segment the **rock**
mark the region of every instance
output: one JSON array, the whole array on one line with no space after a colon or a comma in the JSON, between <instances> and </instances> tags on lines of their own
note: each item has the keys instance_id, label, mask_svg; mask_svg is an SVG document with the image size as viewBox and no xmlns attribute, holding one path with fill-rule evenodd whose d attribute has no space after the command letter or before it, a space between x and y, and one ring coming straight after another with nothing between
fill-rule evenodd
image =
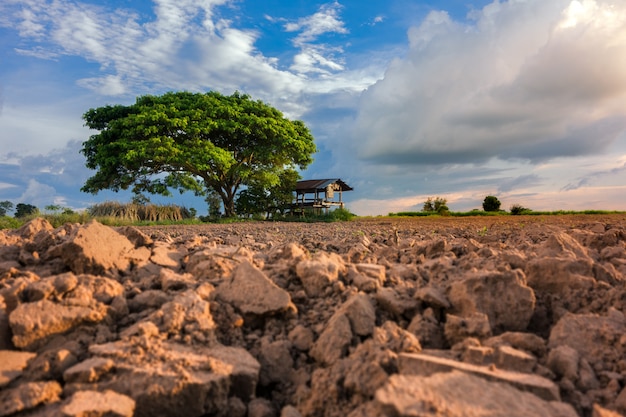
<instances>
[{"instance_id":1,"label":"rock","mask_svg":"<svg viewBox=\"0 0 626 417\"><path fill-rule=\"evenodd\" d=\"M221 283L223 279L231 276L233 269L241 263L246 261L253 262L253 253L248 249L244 247L220 246L213 249L207 249L195 252L190 255L186 265L186 271L193 275L196 280L201 281L206 281L214 285Z\"/></svg>"},{"instance_id":2,"label":"rock","mask_svg":"<svg viewBox=\"0 0 626 417\"><path fill-rule=\"evenodd\" d=\"M596 376L594 371L586 359L582 358L579 362L577 387L582 390L585 391L597 389L601 386Z\"/></svg>"},{"instance_id":3,"label":"rock","mask_svg":"<svg viewBox=\"0 0 626 417\"><path fill-rule=\"evenodd\" d=\"M103 392L91 391L79 391L75 393L67 400L64 403L60 410L62 416L67 417L131 417L134 415L135 401L129 397L109 390Z\"/></svg>"},{"instance_id":4,"label":"rock","mask_svg":"<svg viewBox=\"0 0 626 417\"><path fill-rule=\"evenodd\" d=\"M215 413L228 408L228 399L232 394L247 402L254 395L259 376L260 365L248 352L240 348L221 346L206 348L198 345L189 346L168 342L161 342L157 339L148 337L138 337L90 347L89 352L96 357L111 359L115 362L114 372L102 374L97 382L88 384L80 383L66 384L66 391L71 393L87 389L94 389L98 391L110 390L129 396L136 402L135 415L139 417L176 415L197 416Z\"/></svg>"},{"instance_id":5,"label":"rock","mask_svg":"<svg viewBox=\"0 0 626 417\"><path fill-rule=\"evenodd\" d=\"M46 350L38 354L28 366L28 372L23 379L29 381L52 380L61 381L64 373L67 369L75 365L78 361L76 355L66 348L61 348L57 349L48 347ZM71 343L67 347L71 347Z\"/></svg>"},{"instance_id":6,"label":"rock","mask_svg":"<svg viewBox=\"0 0 626 417\"><path fill-rule=\"evenodd\" d=\"M45 218L38 217L26 223L12 233L17 236L18 236L22 239L33 239L38 233L42 232L49 232L55 229Z\"/></svg>"},{"instance_id":7,"label":"rock","mask_svg":"<svg viewBox=\"0 0 626 417\"><path fill-rule=\"evenodd\" d=\"M565 345L562 345L550 350L547 361L547 367L559 377L567 378L572 381L576 381L578 377L579 355L577 351L569 346Z\"/></svg>"},{"instance_id":8,"label":"rock","mask_svg":"<svg viewBox=\"0 0 626 417\"><path fill-rule=\"evenodd\" d=\"M154 245L154 240L149 236L142 232L139 228L131 226L124 226L116 229L118 233L126 237L136 248L143 247L148 247Z\"/></svg>"},{"instance_id":9,"label":"rock","mask_svg":"<svg viewBox=\"0 0 626 417\"><path fill-rule=\"evenodd\" d=\"M87 274L102 275L108 272L127 271L130 266L129 258L135 246L124 236L118 233L111 228L103 225L94 220L75 229L66 241L49 249L44 258L48 259L58 257L76 274Z\"/></svg>"},{"instance_id":10,"label":"rock","mask_svg":"<svg viewBox=\"0 0 626 417\"><path fill-rule=\"evenodd\" d=\"M0 350L0 389L4 387L21 375L23 370L36 355L36 354L28 352L24 352L4 350Z\"/></svg>"},{"instance_id":11,"label":"rock","mask_svg":"<svg viewBox=\"0 0 626 417\"><path fill-rule=\"evenodd\" d=\"M231 277L216 288L215 293L216 297L232 305L244 314L251 314L259 316L269 315L297 310L295 306L292 302L289 293L279 287L275 284L260 270L247 261L244 261L234 269Z\"/></svg>"},{"instance_id":12,"label":"rock","mask_svg":"<svg viewBox=\"0 0 626 417\"><path fill-rule=\"evenodd\" d=\"M464 317L476 312L487 314L493 331L522 331L527 328L535 308L535 296L533 290L526 285L526 280L522 271L517 269L516 270L475 275L452 283L447 290L447 297L453 307L451 312Z\"/></svg>"},{"instance_id":13,"label":"rock","mask_svg":"<svg viewBox=\"0 0 626 417\"><path fill-rule=\"evenodd\" d=\"M247 407L245 403L241 399L237 397L230 397L228 400L228 417L246 417L247 413Z\"/></svg>"},{"instance_id":14,"label":"rock","mask_svg":"<svg viewBox=\"0 0 626 417\"><path fill-rule=\"evenodd\" d=\"M424 348L437 349L443 349L447 344L444 332L443 326L439 323L430 309L427 309L424 313L415 315L409 324L407 330L416 336Z\"/></svg>"},{"instance_id":15,"label":"rock","mask_svg":"<svg viewBox=\"0 0 626 417\"><path fill-rule=\"evenodd\" d=\"M335 314L329 321L327 326L314 344L310 352L310 356L320 363L328 365L333 364L345 355L352 339L352 334L350 321L345 314Z\"/></svg>"},{"instance_id":16,"label":"rock","mask_svg":"<svg viewBox=\"0 0 626 417\"><path fill-rule=\"evenodd\" d=\"M255 398L249 403L248 408L248 417L275 417L275 411L269 401L265 399L261 398Z\"/></svg>"},{"instance_id":17,"label":"rock","mask_svg":"<svg viewBox=\"0 0 626 417\"><path fill-rule=\"evenodd\" d=\"M283 407L281 411L280 417L302 417L302 415L295 406L288 405L284 407Z\"/></svg>"},{"instance_id":18,"label":"rock","mask_svg":"<svg viewBox=\"0 0 626 417\"><path fill-rule=\"evenodd\" d=\"M399 375L392 375L385 386L376 392L375 399L381 409L383 416L405 417L414 416L440 416L452 417L479 416L518 417L536 416L551 417L576 417L577 413L571 406L541 399L529 393L520 391L509 385L486 380L473 375L456 371L448 373L439 373L426 377Z\"/></svg>"},{"instance_id":19,"label":"rock","mask_svg":"<svg viewBox=\"0 0 626 417\"><path fill-rule=\"evenodd\" d=\"M47 300L42 300L32 303L21 304L9 315L9 322L13 335L13 342L15 346L27 350L33 349L51 336L64 333L84 324L93 324L102 321L106 315L106 307L100 303L96 303L91 307L60 305Z\"/></svg>"},{"instance_id":20,"label":"rock","mask_svg":"<svg viewBox=\"0 0 626 417\"><path fill-rule=\"evenodd\" d=\"M437 288L433 287L422 287L417 290L414 295L414 298L420 301L425 305L433 308L442 309L447 309L451 307L451 305L444 293Z\"/></svg>"},{"instance_id":21,"label":"rock","mask_svg":"<svg viewBox=\"0 0 626 417\"><path fill-rule=\"evenodd\" d=\"M558 233L550 234L548 238L540 249L541 256L552 257L562 257L574 259L590 259L588 250L579 243L576 239L564 232L560 232Z\"/></svg>"},{"instance_id":22,"label":"rock","mask_svg":"<svg viewBox=\"0 0 626 417\"><path fill-rule=\"evenodd\" d=\"M507 345L516 349L520 349L533 354L536 356L541 357L545 355L546 351L546 343L544 339L532 333L518 332L506 332L496 336L495 336L484 341L484 346L497 347Z\"/></svg>"},{"instance_id":23,"label":"rock","mask_svg":"<svg viewBox=\"0 0 626 417\"><path fill-rule=\"evenodd\" d=\"M160 308L164 304L170 300L171 300L171 296L165 292L160 290L154 290L151 289L140 292L127 302L128 308L131 312L146 311L144 310Z\"/></svg>"},{"instance_id":24,"label":"rock","mask_svg":"<svg viewBox=\"0 0 626 417\"><path fill-rule=\"evenodd\" d=\"M595 285L596 281L593 277L593 262L589 259L579 259L548 257L537 257L528 262L525 270L528 285L532 288L537 291L559 294L571 289L591 289Z\"/></svg>"},{"instance_id":25,"label":"rock","mask_svg":"<svg viewBox=\"0 0 626 417\"><path fill-rule=\"evenodd\" d=\"M414 353L422 350L419 340L411 333L401 328L399 325L392 321L387 321L381 326L375 328L371 339L377 344L387 349L397 353L404 352Z\"/></svg>"},{"instance_id":26,"label":"rock","mask_svg":"<svg viewBox=\"0 0 626 417\"><path fill-rule=\"evenodd\" d=\"M622 312L611 308L606 316L591 314L565 314L551 330L548 345L551 349L564 345L574 349L593 366L597 362L601 360L611 360L616 362L623 358L626 353L626 346L619 341L626 330L626 320Z\"/></svg>"},{"instance_id":27,"label":"rock","mask_svg":"<svg viewBox=\"0 0 626 417\"><path fill-rule=\"evenodd\" d=\"M312 346L314 341L314 337L313 333L310 328L304 326L300 324L293 328L293 330L289 332L288 337L292 344L295 348L301 351L308 351Z\"/></svg>"},{"instance_id":28,"label":"rock","mask_svg":"<svg viewBox=\"0 0 626 417\"><path fill-rule=\"evenodd\" d=\"M384 265L374 264L361 263L357 263L352 266L358 271L356 272L376 281L381 286L385 284L386 280L386 269Z\"/></svg>"},{"instance_id":29,"label":"rock","mask_svg":"<svg viewBox=\"0 0 626 417\"><path fill-rule=\"evenodd\" d=\"M618 411L622 413L626 413L626 388L625 388L621 390L619 394L615 400L615 405Z\"/></svg>"},{"instance_id":30,"label":"rock","mask_svg":"<svg viewBox=\"0 0 626 417\"><path fill-rule=\"evenodd\" d=\"M177 340L197 341L210 346L215 340L215 324L210 309L210 304L202 298L192 289L177 295L171 300L162 305L160 309L149 315L144 321L139 321L122 333L127 336L137 333L155 335L162 333L167 337ZM149 324L153 324L153 327L145 327Z\"/></svg>"},{"instance_id":31,"label":"rock","mask_svg":"<svg viewBox=\"0 0 626 417\"><path fill-rule=\"evenodd\" d=\"M498 382L510 385L522 391L530 392L547 401L560 401L559 387L551 381L545 378L535 375L514 372L473 365L453 360L415 353L404 353L399 355L399 370L401 375L415 375L425 377L436 373L443 372L459 371L476 376L489 381Z\"/></svg>"},{"instance_id":32,"label":"rock","mask_svg":"<svg viewBox=\"0 0 626 417\"><path fill-rule=\"evenodd\" d=\"M378 305L378 307L392 314L397 318L406 317L413 317L418 309L418 301L411 297L399 293L395 289L388 287L380 287L375 294L375 299Z\"/></svg>"},{"instance_id":33,"label":"rock","mask_svg":"<svg viewBox=\"0 0 626 417\"><path fill-rule=\"evenodd\" d=\"M177 291L189 289L193 288L196 284L195 280L191 274L180 274L168 268L163 268L159 273L159 278L163 291Z\"/></svg>"},{"instance_id":34,"label":"rock","mask_svg":"<svg viewBox=\"0 0 626 417\"><path fill-rule=\"evenodd\" d=\"M361 265L369 265L366 267L361 267L361 272L356 265L349 265L347 272L347 281L356 287L359 291L368 292L373 292L380 288L385 279L385 270L383 265L358 264Z\"/></svg>"},{"instance_id":35,"label":"rock","mask_svg":"<svg viewBox=\"0 0 626 417\"><path fill-rule=\"evenodd\" d=\"M485 346L468 346L463 353L462 358L463 362L475 365L479 365L481 366L488 365L494 363L494 357L495 351L493 348Z\"/></svg>"},{"instance_id":36,"label":"rock","mask_svg":"<svg viewBox=\"0 0 626 417\"><path fill-rule=\"evenodd\" d=\"M460 342L469 337L475 337L479 339L484 339L491 336L491 329L487 315L481 313L475 312L465 317L461 317L451 314L446 314L446 322L444 328L444 334L450 346Z\"/></svg>"},{"instance_id":37,"label":"rock","mask_svg":"<svg viewBox=\"0 0 626 417\"><path fill-rule=\"evenodd\" d=\"M300 261L296 267L296 272L298 277L301 281L308 296L313 297L318 297L323 295L326 288L330 286L339 279L340 274L345 273L346 268L344 263L340 256L334 253L318 252L313 258Z\"/></svg>"},{"instance_id":38,"label":"rock","mask_svg":"<svg viewBox=\"0 0 626 417\"><path fill-rule=\"evenodd\" d=\"M601 406L597 404L593 405L592 413L591 417L622 417L623 415L617 412L606 409Z\"/></svg>"},{"instance_id":39,"label":"rock","mask_svg":"<svg viewBox=\"0 0 626 417\"><path fill-rule=\"evenodd\" d=\"M112 359L98 357L94 357L86 360L75 365L65 371L63 377L66 383L89 383L98 381L101 376L109 372L113 369L115 364Z\"/></svg>"},{"instance_id":40,"label":"rock","mask_svg":"<svg viewBox=\"0 0 626 417\"><path fill-rule=\"evenodd\" d=\"M259 357L259 361L261 365L261 369L259 379L260 386L266 386L272 383L284 382L289 380L293 371L293 360L290 353L291 345L290 341L277 341L269 343L265 343L261 345L261 351Z\"/></svg>"},{"instance_id":41,"label":"rock","mask_svg":"<svg viewBox=\"0 0 626 417\"><path fill-rule=\"evenodd\" d=\"M530 354L513 348L508 346L501 346L496 349L494 363L498 368L522 373L532 373L537 363L537 358Z\"/></svg>"},{"instance_id":42,"label":"rock","mask_svg":"<svg viewBox=\"0 0 626 417\"><path fill-rule=\"evenodd\" d=\"M150 257L150 261L157 265L176 270L180 267L180 263L184 255L177 250L170 247L167 243L163 242L155 242L153 247L151 256Z\"/></svg>"},{"instance_id":43,"label":"rock","mask_svg":"<svg viewBox=\"0 0 626 417\"><path fill-rule=\"evenodd\" d=\"M0 391L0 417L11 415L18 412L30 410L40 405L53 403L59 401L59 397L62 391L62 389L58 382L53 381L47 382L34 382L22 384L14 388L4 389Z\"/></svg>"},{"instance_id":44,"label":"rock","mask_svg":"<svg viewBox=\"0 0 626 417\"><path fill-rule=\"evenodd\" d=\"M359 293L354 295L343 304L338 311L338 314L345 314L348 318L350 322L353 334L360 336L368 336L372 334L376 323L376 313L372 304L368 296L362 293Z\"/></svg>"},{"instance_id":45,"label":"rock","mask_svg":"<svg viewBox=\"0 0 626 417\"><path fill-rule=\"evenodd\" d=\"M7 350L14 349L10 338L12 337L9 324L9 320L7 312L7 307L4 301L4 297L0 294L0 350Z\"/></svg>"}]
</instances>

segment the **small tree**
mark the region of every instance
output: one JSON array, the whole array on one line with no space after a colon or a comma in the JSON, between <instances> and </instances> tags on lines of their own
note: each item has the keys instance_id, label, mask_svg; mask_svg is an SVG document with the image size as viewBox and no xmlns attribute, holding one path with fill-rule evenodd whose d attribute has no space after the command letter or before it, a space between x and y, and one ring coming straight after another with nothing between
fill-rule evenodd
<instances>
[{"instance_id":1,"label":"small tree","mask_svg":"<svg viewBox=\"0 0 626 417\"><path fill-rule=\"evenodd\" d=\"M435 213L439 214L444 215L448 213L449 209L447 205L447 199L439 197L434 198L430 197L424 202L423 208L422 212Z\"/></svg>"},{"instance_id":2,"label":"small tree","mask_svg":"<svg viewBox=\"0 0 626 417\"><path fill-rule=\"evenodd\" d=\"M39 209L35 206L30 204L18 203L16 206L15 218L19 218L26 217L26 216L39 213Z\"/></svg>"},{"instance_id":3,"label":"small tree","mask_svg":"<svg viewBox=\"0 0 626 417\"><path fill-rule=\"evenodd\" d=\"M8 201L1 201L0 204L0 217L6 216L9 211L13 210L14 205L13 204L12 202Z\"/></svg>"},{"instance_id":4,"label":"small tree","mask_svg":"<svg viewBox=\"0 0 626 417\"><path fill-rule=\"evenodd\" d=\"M251 186L239 193L236 203L236 210L237 214L242 215L269 214L274 213L278 210L282 213L285 208L293 202L293 191L300 176L296 170L290 169L285 169L279 176L279 184L272 187L264 187L260 184L255 184Z\"/></svg>"},{"instance_id":5,"label":"small tree","mask_svg":"<svg viewBox=\"0 0 626 417\"><path fill-rule=\"evenodd\" d=\"M511 215L518 215L525 214L533 210L524 207L523 206L519 204L515 204L510 207L510 211Z\"/></svg>"},{"instance_id":6,"label":"small tree","mask_svg":"<svg viewBox=\"0 0 626 417\"><path fill-rule=\"evenodd\" d=\"M205 200L208 206L208 218L212 220L217 219L221 217L221 199L218 193L212 190L207 193Z\"/></svg>"},{"instance_id":7,"label":"small tree","mask_svg":"<svg viewBox=\"0 0 626 417\"><path fill-rule=\"evenodd\" d=\"M495 212L500 210L501 203L496 196L486 196L483 202L483 210L487 212Z\"/></svg>"}]
</instances>

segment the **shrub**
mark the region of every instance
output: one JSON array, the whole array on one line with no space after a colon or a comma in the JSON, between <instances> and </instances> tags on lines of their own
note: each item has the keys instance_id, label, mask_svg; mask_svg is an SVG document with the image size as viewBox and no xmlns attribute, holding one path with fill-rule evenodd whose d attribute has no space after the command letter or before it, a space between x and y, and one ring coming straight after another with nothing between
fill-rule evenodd
<instances>
[{"instance_id":1,"label":"shrub","mask_svg":"<svg viewBox=\"0 0 626 417\"><path fill-rule=\"evenodd\" d=\"M447 199L439 197L434 198L430 197L424 202L422 211L428 213L435 213L441 215L449 215L449 209L447 205Z\"/></svg>"},{"instance_id":2,"label":"shrub","mask_svg":"<svg viewBox=\"0 0 626 417\"><path fill-rule=\"evenodd\" d=\"M527 214L533 210L531 210L522 206L518 204L515 204L510 207L510 211L511 215L518 215Z\"/></svg>"},{"instance_id":3,"label":"shrub","mask_svg":"<svg viewBox=\"0 0 626 417\"><path fill-rule=\"evenodd\" d=\"M500 210L501 203L496 196L486 196L483 202L483 210L487 212L495 212Z\"/></svg>"}]
</instances>

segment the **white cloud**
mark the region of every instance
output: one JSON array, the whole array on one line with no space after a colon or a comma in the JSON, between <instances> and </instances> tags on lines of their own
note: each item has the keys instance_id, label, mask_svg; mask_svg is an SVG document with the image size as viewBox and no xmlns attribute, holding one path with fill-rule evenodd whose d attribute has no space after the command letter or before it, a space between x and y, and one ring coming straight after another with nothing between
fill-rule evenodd
<instances>
[{"instance_id":1,"label":"white cloud","mask_svg":"<svg viewBox=\"0 0 626 417\"><path fill-rule=\"evenodd\" d=\"M301 51L294 57L294 61L290 69L300 74L312 74L316 73L326 75L342 71L344 67L343 60L339 57L344 50L340 47L332 47L325 43L314 43L323 35L335 33L347 35L348 31L340 17L340 11L342 7L338 2L321 5L319 9L315 14L300 19L296 22L286 23L284 27L287 32L301 32L291 41Z\"/></svg>"},{"instance_id":2,"label":"white cloud","mask_svg":"<svg viewBox=\"0 0 626 417\"><path fill-rule=\"evenodd\" d=\"M59 204L64 203L64 199L62 197L58 196L54 187L41 183L34 179L30 179L26 188L22 194L18 199L18 201L34 205L38 207L42 207L51 204Z\"/></svg>"},{"instance_id":3,"label":"white cloud","mask_svg":"<svg viewBox=\"0 0 626 417\"><path fill-rule=\"evenodd\" d=\"M355 150L362 159L391 164L427 164L480 162L495 158L538 161L561 156L576 156L600 152L617 139L626 129L626 108L622 105L626 99L626 4L614 4L601 0L572 1L568 0L530 0L522 1L495 2L473 13L474 22L470 25L455 22L444 12L432 12L421 25L409 31L410 49L406 58L394 60L383 79L364 93L357 121Z\"/></svg>"},{"instance_id":4,"label":"white cloud","mask_svg":"<svg viewBox=\"0 0 626 417\"><path fill-rule=\"evenodd\" d=\"M297 37L293 40L294 44L300 45L317 40L320 36L329 33L335 33L344 34L349 33L340 17L341 5L337 2L321 5L319 11L312 15L300 19L296 22L290 22L285 25L285 30L289 32L300 32Z\"/></svg>"}]
</instances>

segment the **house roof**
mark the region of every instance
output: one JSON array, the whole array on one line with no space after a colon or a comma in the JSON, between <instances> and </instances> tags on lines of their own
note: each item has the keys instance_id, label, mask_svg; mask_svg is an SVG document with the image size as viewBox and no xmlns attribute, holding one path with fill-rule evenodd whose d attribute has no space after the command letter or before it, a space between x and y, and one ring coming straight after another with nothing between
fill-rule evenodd
<instances>
[{"instance_id":1,"label":"house roof","mask_svg":"<svg viewBox=\"0 0 626 417\"><path fill-rule=\"evenodd\" d=\"M354 189L349 186L344 182L340 179L317 179L313 180L309 180L297 181L295 191L301 193L313 193L317 191L324 191L328 185L336 183L341 187L340 190L343 191L350 191Z\"/></svg>"}]
</instances>

